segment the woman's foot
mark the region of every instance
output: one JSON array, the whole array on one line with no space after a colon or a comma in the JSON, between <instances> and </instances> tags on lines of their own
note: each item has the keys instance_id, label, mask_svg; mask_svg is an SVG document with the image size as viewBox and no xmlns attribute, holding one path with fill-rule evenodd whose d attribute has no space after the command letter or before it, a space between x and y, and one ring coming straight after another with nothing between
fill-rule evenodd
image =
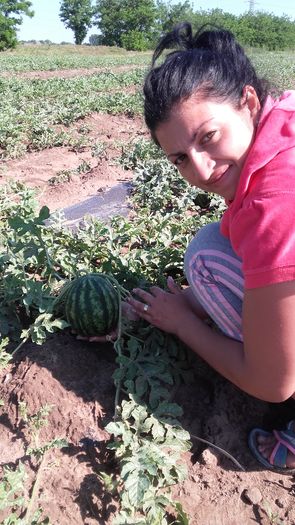
<instances>
[{"instance_id":1,"label":"woman's foot","mask_svg":"<svg viewBox=\"0 0 295 525\"><path fill-rule=\"evenodd\" d=\"M274 435L266 436L258 433L257 438L257 443L258 443L257 447L262 456L267 460L270 461L272 453L277 443L277 440ZM295 455L288 450L286 460L286 467L291 468L295 468ZM295 432L295 423L293 420L288 428L288 429Z\"/></svg>"},{"instance_id":2,"label":"woman's foot","mask_svg":"<svg viewBox=\"0 0 295 525\"><path fill-rule=\"evenodd\" d=\"M295 420L288 423L286 430L269 432L258 428L252 430L249 435L249 446L256 459L267 468L282 473L295 473Z\"/></svg>"}]
</instances>

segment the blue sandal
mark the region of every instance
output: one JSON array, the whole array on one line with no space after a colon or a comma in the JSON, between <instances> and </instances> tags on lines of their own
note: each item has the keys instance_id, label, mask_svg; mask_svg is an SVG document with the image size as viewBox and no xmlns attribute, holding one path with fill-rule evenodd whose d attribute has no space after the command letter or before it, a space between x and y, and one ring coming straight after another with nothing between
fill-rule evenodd
<instances>
[{"instance_id":1,"label":"blue sandal","mask_svg":"<svg viewBox=\"0 0 295 525\"><path fill-rule=\"evenodd\" d=\"M295 474L295 467L287 467L286 462L288 451L289 451L295 455L295 433L293 429L295 425L295 421L289 421L286 431L279 431L275 430L272 432L268 432L262 429L255 428L250 432L248 440L249 448L258 461L268 469L280 473L291 474ZM259 451L258 448L257 438L258 434L267 437L275 436L276 442L268 461Z\"/></svg>"}]
</instances>

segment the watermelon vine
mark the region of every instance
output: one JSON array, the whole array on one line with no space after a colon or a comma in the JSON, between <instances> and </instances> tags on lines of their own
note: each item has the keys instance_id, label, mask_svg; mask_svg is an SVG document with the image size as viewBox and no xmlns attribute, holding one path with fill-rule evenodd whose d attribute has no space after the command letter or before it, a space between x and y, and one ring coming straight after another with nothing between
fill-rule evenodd
<instances>
[{"instance_id":1,"label":"watermelon vine","mask_svg":"<svg viewBox=\"0 0 295 525\"><path fill-rule=\"evenodd\" d=\"M0 196L0 299L0 331L2 340L0 346L0 364L5 367L11 358L11 351L16 350L30 338L37 344L42 344L50 332L63 329L70 323L52 314L59 291L65 283L73 283L78 276L89 274L104 274L117 291L119 303L135 287L147 288L152 284L165 286L167 275L172 274L179 283L184 281L182 268L183 254L188 241L200 225L217 217L221 210L221 203L212 199L198 201L198 194L180 181L175 172L163 158L154 156L153 149L149 143L142 141L134 146L136 151L125 151L121 157L125 167L135 169L134 215L129 218L117 217L109 224L91 220L83 228L73 232L64 228L60 217L52 217L48 226L49 209L38 210L31 190L20 184L8 185ZM187 515L179 503L172 501L169 487L184 480L186 473L180 458L190 447L190 436L181 426L181 407L174 402L173 395L181 382L192 379L186 349L175 338L162 332L143 321L129 321L121 317L121 306L119 312L117 337L115 343L117 368L114 374L116 389L114 420L106 428L113 438L109 445L118 460L120 476L109 480L120 503L121 509L113 524L165 525L171 522L167 507L174 516L174 523L185 525L189 523ZM144 176L148 180L144 190L141 184ZM170 191L161 191L160 183L165 188L170 184ZM156 203L161 195L161 207ZM140 199L145 207L139 208ZM179 222L179 209L183 218ZM65 286L64 299L68 296ZM144 200L139 195L144 191Z\"/></svg>"}]
</instances>

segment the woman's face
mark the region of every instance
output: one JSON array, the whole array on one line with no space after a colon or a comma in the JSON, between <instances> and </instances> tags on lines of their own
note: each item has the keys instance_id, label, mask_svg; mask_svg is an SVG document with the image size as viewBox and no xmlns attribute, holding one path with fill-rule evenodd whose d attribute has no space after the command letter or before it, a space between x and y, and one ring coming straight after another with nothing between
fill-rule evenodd
<instances>
[{"instance_id":1,"label":"woman's face","mask_svg":"<svg viewBox=\"0 0 295 525\"><path fill-rule=\"evenodd\" d=\"M169 159L178 169L181 174L190 184L208 192L213 192L230 201L234 198L242 169L255 134L255 124L259 115L260 105L255 90L250 86L246 86L240 108L236 110L231 103L219 103L211 99L201 100L193 96L175 106L172 110L168 121L161 123L156 130L156 137L161 147Z\"/></svg>"}]
</instances>

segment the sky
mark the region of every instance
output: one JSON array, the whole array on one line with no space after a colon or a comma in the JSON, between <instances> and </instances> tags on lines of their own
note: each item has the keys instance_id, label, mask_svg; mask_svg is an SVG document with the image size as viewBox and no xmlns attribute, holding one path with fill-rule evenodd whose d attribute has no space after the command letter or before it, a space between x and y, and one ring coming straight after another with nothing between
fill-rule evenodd
<instances>
[{"instance_id":1,"label":"sky","mask_svg":"<svg viewBox=\"0 0 295 525\"><path fill-rule=\"evenodd\" d=\"M66 29L59 17L60 4L60 0L33 0L31 5L36 15L32 18L23 16L23 22L18 31L18 38L21 40L49 40L55 43L59 43L63 41L72 43L74 42L73 33L70 29ZM192 2L195 10L202 9L206 10L216 8L218 8L235 15L239 15L249 10L250 2L255 10L264 11L272 13L278 16L286 15L295 20L295 0L220 0L196 0ZM84 43L87 43L90 35L98 33L98 29L94 27L89 31ZM176 0L175 4L182 0Z\"/></svg>"}]
</instances>

